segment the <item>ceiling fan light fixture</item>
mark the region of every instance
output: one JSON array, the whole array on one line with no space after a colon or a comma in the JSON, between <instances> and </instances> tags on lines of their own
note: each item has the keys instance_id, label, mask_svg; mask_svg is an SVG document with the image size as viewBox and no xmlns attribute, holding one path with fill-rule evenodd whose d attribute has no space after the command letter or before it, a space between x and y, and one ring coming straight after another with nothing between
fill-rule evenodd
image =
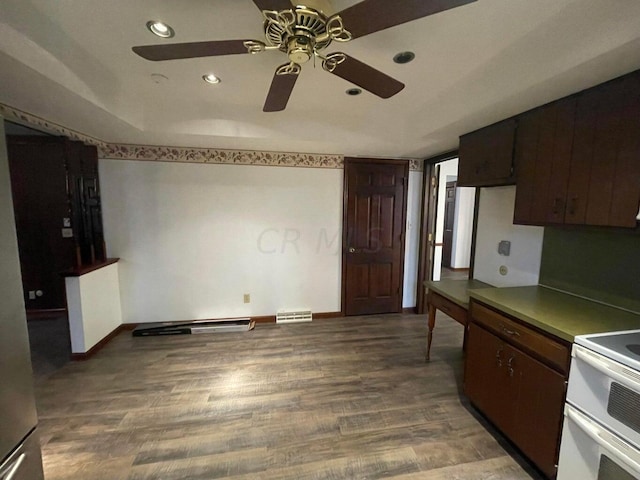
<instances>
[{"instance_id":1,"label":"ceiling fan light fixture","mask_svg":"<svg viewBox=\"0 0 640 480\"><path fill-rule=\"evenodd\" d=\"M397 54L393 57L393 61L398 64L405 64L410 62L414 60L415 58L415 53L410 51L404 51L406 52L401 52Z\"/></svg>"},{"instance_id":2,"label":"ceiling fan light fixture","mask_svg":"<svg viewBox=\"0 0 640 480\"><path fill-rule=\"evenodd\" d=\"M222 80L214 74L210 73L210 74L203 75L203 79L206 83L213 84L219 84Z\"/></svg>"},{"instance_id":3,"label":"ceiling fan light fixture","mask_svg":"<svg viewBox=\"0 0 640 480\"><path fill-rule=\"evenodd\" d=\"M159 21L151 20L146 23L147 29L157 36L164 38L169 38L174 37L175 33L172 27L164 23Z\"/></svg>"},{"instance_id":4,"label":"ceiling fan light fixture","mask_svg":"<svg viewBox=\"0 0 640 480\"><path fill-rule=\"evenodd\" d=\"M346 91L346 93L347 95L352 96L356 96L361 94L362 92L363 91L359 88L351 88Z\"/></svg>"}]
</instances>

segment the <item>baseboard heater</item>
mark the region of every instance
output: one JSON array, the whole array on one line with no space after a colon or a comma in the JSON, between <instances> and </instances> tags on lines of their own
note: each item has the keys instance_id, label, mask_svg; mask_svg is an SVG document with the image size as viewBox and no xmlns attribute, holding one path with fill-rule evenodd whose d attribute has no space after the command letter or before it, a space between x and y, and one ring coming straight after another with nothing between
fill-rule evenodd
<instances>
[{"instance_id":1,"label":"baseboard heater","mask_svg":"<svg viewBox=\"0 0 640 480\"><path fill-rule=\"evenodd\" d=\"M289 323L312 322L312 311L281 311L276 314L276 323L279 324Z\"/></svg>"},{"instance_id":2,"label":"baseboard heater","mask_svg":"<svg viewBox=\"0 0 640 480\"><path fill-rule=\"evenodd\" d=\"M252 330L255 326L255 322L249 318L241 318L239 319L201 320L186 322L171 322L140 324L132 332L133 337L148 336L215 333L220 332L240 332Z\"/></svg>"}]
</instances>

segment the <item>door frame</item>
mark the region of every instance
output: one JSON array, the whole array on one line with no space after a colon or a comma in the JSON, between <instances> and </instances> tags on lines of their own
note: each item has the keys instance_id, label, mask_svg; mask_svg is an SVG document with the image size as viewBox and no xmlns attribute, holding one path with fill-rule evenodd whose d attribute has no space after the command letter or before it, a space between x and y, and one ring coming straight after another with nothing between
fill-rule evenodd
<instances>
[{"instance_id":1,"label":"door frame","mask_svg":"<svg viewBox=\"0 0 640 480\"><path fill-rule=\"evenodd\" d=\"M404 166L402 222L403 228L401 234L401 250L399 303L397 312L389 312L392 313L402 313L402 302L404 290L404 274L407 212L408 198L409 160L359 157L344 157L343 195L342 241L342 264L341 287L341 316L346 317L346 281L347 269L346 256L348 248L348 235L347 220L348 198L348 173L347 164L364 164Z\"/></svg>"},{"instance_id":2,"label":"door frame","mask_svg":"<svg viewBox=\"0 0 640 480\"><path fill-rule=\"evenodd\" d=\"M433 267L435 252L435 231L438 196L438 181L439 163L456 158L459 154L458 150L454 150L424 160L421 208L422 214L420 231L416 307L416 313L421 314L426 313L426 294L424 283L433 279Z\"/></svg>"}]
</instances>

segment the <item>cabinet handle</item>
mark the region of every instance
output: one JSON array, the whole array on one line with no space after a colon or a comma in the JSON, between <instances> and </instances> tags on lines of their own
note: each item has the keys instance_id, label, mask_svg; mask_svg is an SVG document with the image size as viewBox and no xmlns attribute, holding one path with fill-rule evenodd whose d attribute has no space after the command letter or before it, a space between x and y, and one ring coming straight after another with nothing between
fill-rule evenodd
<instances>
[{"instance_id":1,"label":"cabinet handle","mask_svg":"<svg viewBox=\"0 0 640 480\"><path fill-rule=\"evenodd\" d=\"M571 198L571 199L569 207L569 214L571 215L575 215L576 211L578 197L575 196Z\"/></svg>"},{"instance_id":2,"label":"cabinet handle","mask_svg":"<svg viewBox=\"0 0 640 480\"><path fill-rule=\"evenodd\" d=\"M520 335L520 333L514 330L510 330L503 325L501 323L500 327L504 333L511 336L515 336L519 337Z\"/></svg>"},{"instance_id":3,"label":"cabinet handle","mask_svg":"<svg viewBox=\"0 0 640 480\"><path fill-rule=\"evenodd\" d=\"M513 377L514 373L513 362L515 358L513 357L514 356L510 357L507 364L510 377Z\"/></svg>"},{"instance_id":4,"label":"cabinet handle","mask_svg":"<svg viewBox=\"0 0 640 480\"><path fill-rule=\"evenodd\" d=\"M563 202L561 198L557 197L556 197L554 201L553 208L553 212L554 214L558 214L561 209L562 205Z\"/></svg>"},{"instance_id":5,"label":"cabinet handle","mask_svg":"<svg viewBox=\"0 0 640 480\"><path fill-rule=\"evenodd\" d=\"M501 355L503 351L503 349L501 348L499 348L496 353L496 362L498 367L500 367L502 366L502 362Z\"/></svg>"}]
</instances>

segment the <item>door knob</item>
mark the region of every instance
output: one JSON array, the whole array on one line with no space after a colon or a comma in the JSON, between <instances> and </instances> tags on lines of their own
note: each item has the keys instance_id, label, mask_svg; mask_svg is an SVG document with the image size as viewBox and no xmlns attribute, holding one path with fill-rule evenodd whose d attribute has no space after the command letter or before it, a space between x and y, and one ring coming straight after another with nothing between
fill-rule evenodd
<instances>
[{"instance_id":1,"label":"door knob","mask_svg":"<svg viewBox=\"0 0 640 480\"><path fill-rule=\"evenodd\" d=\"M357 250L353 247L349 247L348 251L350 252L348 253L355 253L356 251Z\"/></svg>"}]
</instances>

